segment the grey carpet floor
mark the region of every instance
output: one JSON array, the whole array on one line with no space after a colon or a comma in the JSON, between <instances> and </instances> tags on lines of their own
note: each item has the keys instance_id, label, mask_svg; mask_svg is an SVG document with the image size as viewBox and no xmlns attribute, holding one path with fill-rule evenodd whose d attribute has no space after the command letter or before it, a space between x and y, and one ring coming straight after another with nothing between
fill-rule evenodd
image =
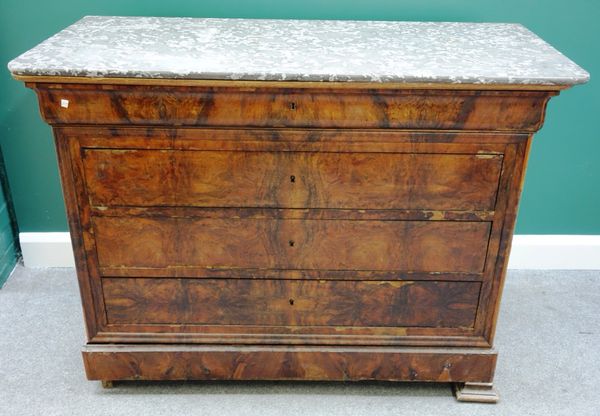
<instances>
[{"instance_id":1,"label":"grey carpet floor","mask_svg":"<svg viewBox=\"0 0 600 416\"><path fill-rule=\"evenodd\" d=\"M488 405L455 402L447 384L379 383L280 383L255 382L123 383L110 390L102 389L99 383L86 381L79 350L84 340L83 323L74 269L27 269L19 266L0 291L0 415L115 415L259 415L263 416L314 415L478 415L545 415L600 416L600 272L566 271L511 271L508 276L495 343L500 353L496 375L496 384L501 396L500 404Z\"/></svg>"}]
</instances>

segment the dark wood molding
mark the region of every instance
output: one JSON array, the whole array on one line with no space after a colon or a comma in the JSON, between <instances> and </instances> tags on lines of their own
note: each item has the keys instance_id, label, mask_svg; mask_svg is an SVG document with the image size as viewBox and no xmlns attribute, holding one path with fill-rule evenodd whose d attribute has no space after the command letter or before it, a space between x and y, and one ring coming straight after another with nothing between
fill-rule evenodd
<instances>
[{"instance_id":1,"label":"dark wood molding","mask_svg":"<svg viewBox=\"0 0 600 416\"><path fill-rule=\"evenodd\" d=\"M83 355L87 378L93 380L314 380L356 381L361 380L463 382L490 382L493 378L497 355L494 350L472 349L431 348L427 350L406 348L349 347L229 346L174 345L169 346L117 345L94 345L84 347Z\"/></svg>"}]
</instances>

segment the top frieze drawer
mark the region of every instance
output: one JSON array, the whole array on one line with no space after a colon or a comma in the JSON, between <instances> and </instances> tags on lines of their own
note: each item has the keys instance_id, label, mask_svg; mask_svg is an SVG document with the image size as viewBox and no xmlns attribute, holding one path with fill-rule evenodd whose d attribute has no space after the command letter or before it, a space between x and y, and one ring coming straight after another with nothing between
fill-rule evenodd
<instances>
[{"instance_id":1,"label":"top frieze drawer","mask_svg":"<svg viewBox=\"0 0 600 416\"><path fill-rule=\"evenodd\" d=\"M374 128L450 130L495 130L533 132L540 128L548 92L534 91L423 90L417 89L297 88L183 87L70 84L35 84L35 88L39 96L42 115L49 124L98 124L117 125L257 127Z\"/></svg>"}]
</instances>

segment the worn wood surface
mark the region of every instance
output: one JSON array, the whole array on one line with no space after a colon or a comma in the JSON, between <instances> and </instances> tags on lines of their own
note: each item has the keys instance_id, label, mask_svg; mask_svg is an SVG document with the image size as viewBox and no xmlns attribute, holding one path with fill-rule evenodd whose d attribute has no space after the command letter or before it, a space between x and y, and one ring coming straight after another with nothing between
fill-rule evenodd
<instances>
[{"instance_id":1,"label":"worn wood surface","mask_svg":"<svg viewBox=\"0 0 600 416\"><path fill-rule=\"evenodd\" d=\"M333 89L325 91L318 89L275 88L271 87L246 89L237 87L223 88L103 85L67 84L36 84L42 116L50 124L166 125L185 126L275 127L384 128L465 130L505 130L533 132L540 128L549 92L531 91L456 91L434 90L363 90ZM68 108L63 105L68 100Z\"/></svg>"},{"instance_id":2,"label":"worn wood surface","mask_svg":"<svg viewBox=\"0 0 600 416\"><path fill-rule=\"evenodd\" d=\"M103 380L143 379L404 380L491 383L496 357L491 347L531 136L542 126L547 100L558 92L537 88L487 90L474 86L423 87L289 83L199 82L187 85L166 81L161 85L139 85L101 80L94 84L55 79L28 80L39 96L42 116L53 125L90 344L83 353L88 378Z\"/></svg>"},{"instance_id":3,"label":"worn wood surface","mask_svg":"<svg viewBox=\"0 0 600 416\"><path fill-rule=\"evenodd\" d=\"M514 144L526 141L530 134L519 132L494 131L490 132L472 131L371 129L285 128L226 128L204 127L203 128L123 126L62 125L53 127L55 131L59 131L63 136L76 139L83 148L187 150L224 151L303 151L345 153L398 153L469 154L503 154L506 144Z\"/></svg>"},{"instance_id":4,"label":"worn wood surface","mask_svg":"<svg viewBox=\"0 0 600 416\"><path fill-rule=\"evenodd\" d=\"M294 209L272 208L249 208L227 207L223 208L205 207L159 206L146 207L133 206L90 206L90 214L95 217L132 217L155 218L167 217L171 218L206 219L269 219L292 220L364 220L387 221L455 221L476 222L483 221L488 222L493 221L496 216L496 211L446 210L431 210L373 209L369 210L359 209L330 209L310 208Z\"/></svg>"},{"instance_id":5,"label":"worn wood surface","mask_svg":"<svg viewBox=\"0 0 600 416\"><path fill-rule=\"evenodd\" d=\"M483 222L335 220L221 219L94 217L93 224L100 267L144 267L148 268L193 267L270 269L383 270L434 272L482 272L486 255L491 224Z\"/></svg>"},{"instance_id":6,"label":"worn wood surface","mask_svg":"<svg viewBox=\"0 0 600 416\"><path fill-rule=\"evenodd\" d=\"M423 154L283 152L204 151L95 149L86 149L83 154L86 179L92 205L163 206L318 208L474 210L493 210L503 156L491 154Z\"/></svg>"},{"instance_id":7,"label":"worn wood surface","mask_svg":"<svg viewBox=\"0 0 600 416\"><path fill-rule=\"evenodd\" d=\"M499 397L491 382L487 383L475 382L467 382L465 383L454 383L453 387L455 396L458 401L465 402L488 403L496 403L499 401Z\"/></svg>"},{"instance_id":8,"label":"worn wood surface","mask_svg":"<svg viewBox=\"0 0 600 416\"><path fill-rule=\"evenodd\" d=\"M83 355L87 378L93 380L255 380L338 380L342 381L367 380L460 382L490 382L493 378L497 354L492 350L468 349L428 349L350 347L346 348L321 347L193 346L177 345L173 346L97 345L84 348Z\"/></svg>"},{"instance_id":9,"label":"worn wood surface","mask_svg":"<svg viewBox=\"0 0 600 416\"><path fill-rule=\"evenodd\" d=\"M117 85L126 85L139 86L144 85L167 86L206 87L239 87L249 89L262 88L266 87L304 88L327 90L336 89L362 89L371 90L375 85L371 82L351 82L341 81L337 82L309 81L272 81L238 80L186 79L154 78L91 77L55 76L38 76L11 74L14 79L25 82L29 87L41 84L63 85L68 84ZM571 87L566 85L510 84L428 83L388 82L376 84L378 89L402 90L467 90L524 91L559 91Z\"/></svg>"},{"instance_id":10,"label":"worn wood surface","mask_svg":"<svg viewBox=\"0 0 600 416\"><path fill-rule=\"evenodd\" d=\"M311 326L307 327L297 326L189 325L173 324L112 324L103 326L103 330L90 339L89 345L134 343L148 345L158 344L163 345L184 344L205 345L273 345L320 346L382 346L428 348L436 347L455 348L477 348L486 349L490 347L488 342L481 336L473 335L474 328L415 327L325 327Z\"/></svg>"},{"instance_id":11,"label":"worn wood surface","mask_svg":"<svg viewBox=\"0 0 600 416\"><path fill-rule=\"evenodd\" d=\"M113 381L111 380L101 380L101 386L105 389L112 389L114 386Z\"/></svg>"},{"instance_id":12,"label":"worn wood surface","mask_svg":"<svg viewBox=\"0 0 600 416\"><path fill-rule=\"evenodd\" d=\"M316 281L261 280L249 279L175 279L105 278L102 283L109 323L163 324L176 322L182 324L303 326L327 326L331 327L348 326L387 326L472 327L478 302L480 282L464 282Z\"/></svg>"},{"instance_id":13,"label":"worn wood surface","mask_svg":"<svg viewBox=\"0 0 600 416\"><path fill-rule=\"evenodd\" d=\"M497 245L498 255L494 264L492 274L493 278L484 283L484 288L481 301L490 305L484 317L482 313L481 324L482 332L491 345L494 338L503 287L507 271L509 256L512 243L519 202L524 182L527 163L532 140L532 135L529 140L516 146L511 150L515 152L514 163L510 175L507 175L506 181L502 186L506 188L507 197L503 202L500 212L503 212L502 223L502 229L498 232L499 238L495 239ZM492 248L496 251L496 245Z\"/></svg>"},{"instance_id":14,"label":"worn wood surface","mask_svg":"<svg viewBox=\"0 0 600 416\"><path fill-rule=\"evenodd\" d=\"M81 193L85 192L84 188L76 184L74 164L70 149L70 141L60 139L60 133L55 131L55 143L60 175L71 239L82 305L87 337L91 339L96 335L102 322L103 311L99 310L97 301L101 297L99 289L98 280L93 278L93 272L94 262L88 262L84 241L84 223L89 216L88 211L80 210L81 206L78 201Z\"/></svg>"}]
</instances>

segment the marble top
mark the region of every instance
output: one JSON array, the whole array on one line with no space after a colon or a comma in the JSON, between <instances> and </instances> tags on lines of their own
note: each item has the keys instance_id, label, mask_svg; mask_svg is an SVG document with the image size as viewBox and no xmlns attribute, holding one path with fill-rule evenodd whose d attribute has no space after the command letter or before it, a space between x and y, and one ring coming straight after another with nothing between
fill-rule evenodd
<instances>
[{"instance_id":1,"label":"marble top","mask_svg":"<svg viewBox=\"0 0 600 416\"><path fill-rule=\"evenodd\" d=\"M383 82L568 85L583 83L589 79L588 73L520 24L365 21L276 20L87 16L13 60L7 65L14 75L199 79L299 81L356 81Z\"/></svg>"}]
</instances>

